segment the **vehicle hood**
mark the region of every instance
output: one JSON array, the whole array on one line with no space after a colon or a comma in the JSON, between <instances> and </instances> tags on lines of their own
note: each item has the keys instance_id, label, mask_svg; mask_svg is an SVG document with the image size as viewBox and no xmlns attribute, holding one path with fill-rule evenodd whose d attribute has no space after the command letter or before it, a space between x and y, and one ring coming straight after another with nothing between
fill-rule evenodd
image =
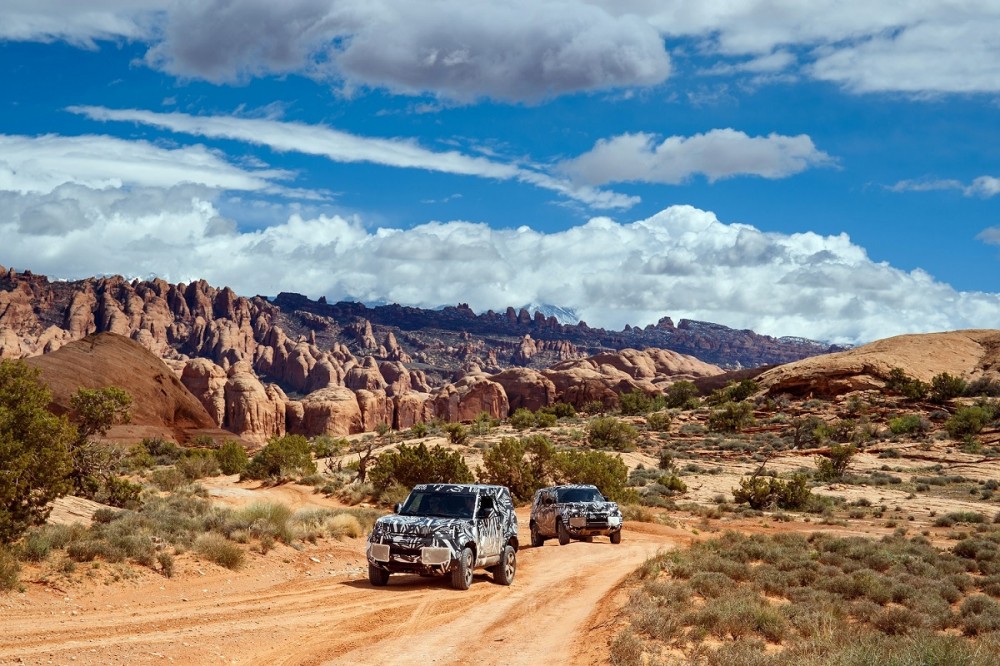
<instances>
[{"instance_id":1,"label":"vehicle hood","mask_svg":"<svg viewBox=\"0 0 1000 666\"><path fill-rule=\"evenodd\" d=\"M376 533L422 537L430 536L443 530L449 530L453 528L467 528L472 521L468 519L410 516L394 515L379 517L372 532Z\"/></svg>"},{"instance_id":2,"label":"vehicle hood","mask_svg":"<svg viewBox=\"0 0 1000 666\"><path fill-rule=\"evenodd\" d=\"M558 505L560 512L570 515L585 515L589 513L606 513L610 515L619 515L619 508L616 502L573 502Z\"/></svg>"}]
</instances>

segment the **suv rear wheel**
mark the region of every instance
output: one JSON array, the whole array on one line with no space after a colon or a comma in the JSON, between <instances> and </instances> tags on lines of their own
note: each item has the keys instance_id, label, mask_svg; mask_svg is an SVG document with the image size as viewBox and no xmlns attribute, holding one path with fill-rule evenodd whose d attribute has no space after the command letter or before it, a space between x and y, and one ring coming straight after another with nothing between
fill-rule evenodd
<instances>
[{"instance_id":1,"label":"suv rear wheel","mask_svg":"<svg viewBox=\"0 0 1000 666\"><path fill-rule=\"evenodd\" d=\"M492 570L495 582L499 584L508 586L512 584L516 571L516 552L511 545L507 545L501 555L500 561Z\"/></svg>"},{"instance_id":2,"label":"suv rear wheel","mask_svg":"<svg viewBox=\"0 0 1000 666\"><path fill-rule=\"evenodd\" d=\"M474 566L474 558L473 551L467 547L463 549L457 564L451 573L451 584L453 588L461 590L468 590L472 582Z\"/></svg>"},{"instance_id":3,"label":"suv rear wheel","mask_svg":"<svg viewBox=\"0 0 1000 666\"><path fill-rule=\"evenodd\" d=\"M610 540L612 544L620 544L622 538L621 531L620 529L610 534Z\"/></svg>"},{"instance_id":4,"label":"suv rear wheel","mask_svg":"<svg viewBox=\"0 0 1000 666\"><path fill-rule=\"evenodd\" d=\"M538 527L536 523L532 522L530 527L531 539L531 543L532 547L540 547L544 545L545 539L538 531Z\"/></svg>"}]
</instances>

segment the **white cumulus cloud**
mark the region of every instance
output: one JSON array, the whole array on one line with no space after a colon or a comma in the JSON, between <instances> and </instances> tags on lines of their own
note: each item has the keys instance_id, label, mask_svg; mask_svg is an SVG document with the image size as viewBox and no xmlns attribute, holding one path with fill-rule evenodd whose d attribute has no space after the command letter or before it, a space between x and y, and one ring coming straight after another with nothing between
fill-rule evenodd
<instances>
[{"instance_id":1,"label":"white cumulus cloud","mask_svg":"<svg viewBox=\"0 0 1000 666\"><path fill-rule=\"evenodd\" d=\"M830 156L818 149L808 135L786 136L775 134L753 137L732 129L718 129L689 137L673 136L660 141L654 135L646 133L625 134L598 141L591 151L562 163L561 169L584 182L596 185L612 182L635 181L676 184L684 182L697 173L703 175L710 181L741 175L751 175L774 179L790 176L812 167L832 164Z\"/></svg>"}]
</instances>

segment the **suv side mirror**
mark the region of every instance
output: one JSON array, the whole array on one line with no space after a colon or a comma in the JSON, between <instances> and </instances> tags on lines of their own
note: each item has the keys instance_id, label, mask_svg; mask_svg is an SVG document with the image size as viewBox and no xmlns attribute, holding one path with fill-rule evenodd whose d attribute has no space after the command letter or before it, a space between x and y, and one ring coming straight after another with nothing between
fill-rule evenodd
<instances>
[{"instance_id":1,"label":"suv side mirror","mask_svg":"<svg viewBox=\"0 0 1000 666\"><path fill-rule=\"evenodd\" d=\"M394 513L398 514L400 511L402 507L402 503L396 503L394 506Z\"/></svg>"}]
</instances>

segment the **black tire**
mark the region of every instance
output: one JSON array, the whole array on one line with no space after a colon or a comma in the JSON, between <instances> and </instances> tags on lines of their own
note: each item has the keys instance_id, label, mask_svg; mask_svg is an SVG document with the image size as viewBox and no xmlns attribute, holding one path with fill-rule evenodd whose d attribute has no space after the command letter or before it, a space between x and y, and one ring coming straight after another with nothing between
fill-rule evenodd
<instances>
[{"instance_id":1,"label":"black tire","mask_svg":"<svg viewBox=\"0 0 1000 666\"><path fill-rule=\"evenodd\" d=\"M493 572L494 582L503 585L508 586L512 584L516 573L516 552L512 545L507 545L501 554L500 562L493 568Z\"/></svg>"},{"instance_id":2,"label":"black tire","mask_svg":"<svg viewBox=\"0 0 1000 666\"><path fill-rule=\"evenodd\" d=\"M531 543L532 547L540 547L544 545L545 539L538 531L537 523L532 523L530 527L531 539Z\"/></svg>"},{"instance_id":3,"label":"black tire","mask_svg":"<svg viewBox=\"0 0 1000 666\"><path fill-rule=\"evenodd\" d=\"M453 588L461 590L468 590L472 582L474 566L475 566L473 551L469 548L464 548L461 553L458 561L451 573L451 584Z\"/></svg>"},{"instance_id":4,"label":"black tire","mask_svg":"<svg viewBox=\"0 0 1000 666\"><path fill-rule=\"evenodd\" d=\"M569 543L571 537L567 529L561 520L557 522L557 527L558 541L561 546Z\"/></svg>"},{"instance_id":5,"label":"black tire","mask_svg":"<svg viewBox=\"0 0 1000 666\"><path fill-rule=\"evenodd\" d=\"M368 568L368 574L370 583L374 586L379 587L386 586L389 580L390 572L375 566L369 563Z\"/></svg>"},{"instance_id":6,"label":"black tire","mask_svg":"<svg viewBox=\"0 0 1000 666\"><path fill-rule=\"evenodd\" d=\"M610 540L612 544L620 544L622 538L621 529L610 534Z\"/></svg>"}]
</instances>

